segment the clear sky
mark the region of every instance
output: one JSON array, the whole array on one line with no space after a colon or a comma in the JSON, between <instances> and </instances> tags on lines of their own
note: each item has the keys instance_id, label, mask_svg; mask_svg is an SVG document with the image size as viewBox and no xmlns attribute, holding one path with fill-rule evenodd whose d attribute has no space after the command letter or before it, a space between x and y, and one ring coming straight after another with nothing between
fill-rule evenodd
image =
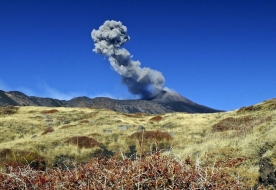
<instances>
[{"instance_id":1,"label":"clear sky","mask_svg":"<svg viewBox=\"0 0 276 190\"><path fill-rule=\"evenodd\" d=\"M29 95L65 99L70 99L77 96L86 96L90 97L105 96L120 99L138 98L129 93L126 87L121 84L121 78L111 67L108 61L101 55L92 52L94 45L91 36L92 29L97 29L107 20L121 21L127 28L130 39L124 46L133 56L133 60L139 60L142 67L148 67L160 71L165 78L165 86L176 91L185 97L193 101L216 109L231 110L256 103L276 97L276 0L177 0L173 1L165 0L92 0L0 0L0 89L7 91L17 90Z\"/></svg>"}]
</instances>

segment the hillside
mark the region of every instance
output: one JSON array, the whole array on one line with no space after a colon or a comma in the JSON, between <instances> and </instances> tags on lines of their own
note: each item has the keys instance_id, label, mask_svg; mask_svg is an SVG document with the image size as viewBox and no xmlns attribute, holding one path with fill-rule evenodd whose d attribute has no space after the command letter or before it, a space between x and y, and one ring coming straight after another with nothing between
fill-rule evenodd
<instances>
[{"instance_id":1,"label":"hillside","mask_svg":"<svg viewBox=\"0 0 276 190\"><path fill-rule=\"evenodd\" d=\"M199 114L177 113L149 114L144 113L132 114L121 113L106 109L57 107L53 108L47 107L28 106L16 107L10 106L0 108L0 160L2 171L5 171L5 163L26 163L38 158L44 161L38 163L34 167L45 169L53 167L74 167L70 161L85 162L98 155L112 156L118 153L122 158L141 153L141 139L144 152L149 152L154 149L162 150L162 155L167 155L179 161L189 158L192 162L201 166L208 166L227 172L231 178L247 184L251 187L276 188L276 137L276 98L255 105L228 112L209 113Z\"/></svg>"}]
</instances>

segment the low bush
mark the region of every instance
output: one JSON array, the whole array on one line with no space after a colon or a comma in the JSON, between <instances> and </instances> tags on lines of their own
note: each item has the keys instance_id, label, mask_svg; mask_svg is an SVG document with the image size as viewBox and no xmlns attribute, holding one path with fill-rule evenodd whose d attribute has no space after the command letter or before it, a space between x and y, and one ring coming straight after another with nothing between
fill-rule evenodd
<instances>
[{"instance_id":1,"label":"low bush","mask_svg":"<svg viewBox=\"0 0 276 190\"><path fill-rule=\"evenodd\" d=\"M55 109L50 109L52 110L47 110L41 111L41 114L51 114L59 112L59 111Z\"/></svg>"},{"instance_id":2,"label":"low bush","mask_svg":"<svg viewBox=\"0 0 276 190\"><path fill-rule=\"evenodd\" d=\"M158 152L149 156L132 160L126 158L122 160L118 160L116 155L110 158L102 157L93 158L86 164L75 165L75 168L68 168L64 169L56 168L48 169L45 173L44 171L38 172L34 170L28 165L24 167L10 167L8 171L0 173L0 189L216 189L250 189L249 185L235 177L230 175L231 165L226 167L204 166L187 158L183 161L178 161L168 156L163 156Z\"/></svg>"},{"instance_id":3,"label":"low bush","mask_svg":"<svg viewBox=\"0 0 276 190\"><path fill-rule=\"evenodd\" d=\"M162 116L156 116L154 117L153 117L149 120L152 121L159 122L162 118Z\"/></svg>"},{"instance_id":4,"label":"low bush","mask_svg":"<svg viewBox=\"0 0 276 190\"><path fill-rule=\"evenodd\" d=\"M100 145L100 143L98 142L93 138L85 136L74 136L76 137L72 137L66 140L65 142L68 143L76 145L80 148L89 148L96 147Z\"/></svg>"},{"instance_id":5,"label":"low bush","mask_svg":"<svg viewBox=\"0 0 276 190\"><path fill-rule=\"evenodd\" d=\"M86 124L90 122L87 120L82 120L78 122L81 124Z\"/></svg>"},{"instance_id":6,"label":"low bush","mask_svg":"<svg viewBox=\"0 0 276 190\"><path fill-rule=\"evenodd\" d=\"M221 132L231 130L238 130L253 129L253 127L263 123L268 122L272 120L272 117L270 116L262 118L257 118L250 116L245 116L243 117L236 118L230 117L226 118L217 123L212 126L212 130L215 132Z\"/></svg>"},{"instance_id":7,"label":"low bush","mask_svg":"<svg viewBox=\"0 0 276 190\"><path fill-rule=\"evenodd\" d=\"M131 135L130 138L141 139L143 138L143 140L148 141L148 140L150 141L154 140L155 141L161 141L166 140L168 141L173 139L169 133L168 132L156 131L138 131L140 132L136 132Z\"/></svg>"},{"instance_id":8,"label":"low bush","mask_svg":"<svg viewBox=\"0 0 276 190\"><path fill-rule=\"evenodd\" d=\"M19 108L19 107L9 105L9 106L4 107L0 107L0 115L3 115L1 114L6 115L11 115L17 113L17 112Z\"/></svg>"},{"instance_id":9,"label":"low bush","mask_svg":"<svg viewBox=\"0 0 276 190\"><path fill-rule=\"evenodd\" d=\"M133 118L138 118L143 117L143 113L136 113L134 114L122 114L125 116Z\"/></svg>"},{"instance_id":10,"label":"low bush","mask_svg":"<svg viewBox=\"0 0 276 190\"><path fill-rule=\"evenodd\" d=\"M237 113L250 112L254 111L254 106L247 106L249 107L243 106L245 107L241 107L237 112Z\"/></svg>"},{"instance_id":11,"label":"low bush","mask_svg":"<svg viewBox=\"0 0 276 190\"><path fill-rule=\"evenodd\" d=\"M41 135L45 135L49 133L54 132L54 129L52 127L48 127L48 129L47 127Z\"/></svg>"}]
</instances>

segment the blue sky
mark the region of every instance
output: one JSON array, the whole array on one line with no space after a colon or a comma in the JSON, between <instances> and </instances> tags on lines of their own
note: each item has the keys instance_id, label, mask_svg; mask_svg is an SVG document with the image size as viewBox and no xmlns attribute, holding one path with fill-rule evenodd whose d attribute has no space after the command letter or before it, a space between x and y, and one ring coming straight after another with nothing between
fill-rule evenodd
<instances>
[{"instance_id":1,"label":"blue sky","mask_svg":"<svg viewBox=\"0 0 276 190\"><path fill-rule=\"evenodd\" d=\"M18 90L30 95L63 99L68 99L78 96L86 96L90 97L105 96L120 99L138 98L129 93L126 87L121 84L121 78L111 67L108 61L98 54L92 52L94 45L91 36L92 29L97 29L107 20L121 21L127 28L130 39L124 46L133 56L133 60L139 60L142 67L148 67L160 71L166 79L165 86L176 91L185 97L193 101L216 109L231 110L256 103L276 97L276 0L269 0L177 0L173 1L165 0L142 1L116 0L61 0L57 1L53 0L0 0L0 89L7 91Z\"/></svg>"}]
</instances>

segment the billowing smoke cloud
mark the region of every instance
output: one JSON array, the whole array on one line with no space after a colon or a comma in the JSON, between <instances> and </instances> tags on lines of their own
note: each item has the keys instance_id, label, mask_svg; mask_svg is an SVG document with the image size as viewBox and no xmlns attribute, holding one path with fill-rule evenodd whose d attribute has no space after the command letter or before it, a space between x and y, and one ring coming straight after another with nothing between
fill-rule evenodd
<instances>
[{"instance_id":1,"label":"billowing smoke cloud","mask_svg":"<svg viewBox=\"0 0 276 190\"><path fill-rule=\"evenodd\" d=\"M132 94L139 95L145 99L150 98L155 95L159 93L163 88L165 80L161 72L146 67L140 68L141 63L138 61L131 60L132 56L125 48L121 48L130 38L127 34L127 28L120 22L115 21L111 20L112 21L106 20L102 26L97 30L92 29L91 36L94 41L95 48L92 50L97 53L102 54L107 57L111 65L117 73L122 76L122 83L127 85L128 89Z\"/></svg>"}]
</instances>

